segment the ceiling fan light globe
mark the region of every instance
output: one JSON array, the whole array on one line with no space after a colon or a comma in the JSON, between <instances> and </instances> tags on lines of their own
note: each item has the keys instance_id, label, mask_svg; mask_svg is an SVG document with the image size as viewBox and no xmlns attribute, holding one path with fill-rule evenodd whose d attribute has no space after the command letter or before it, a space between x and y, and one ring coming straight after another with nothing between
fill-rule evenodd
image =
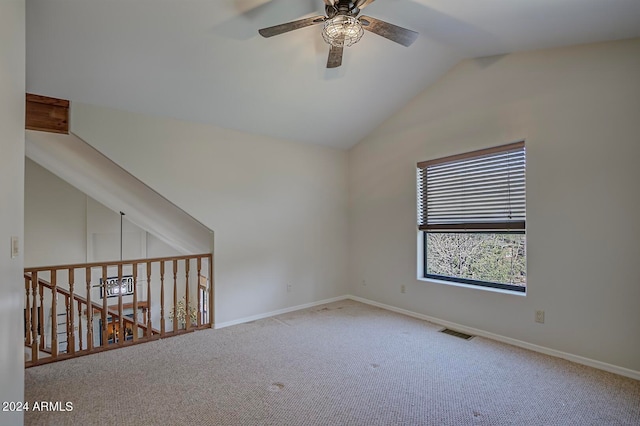
<instances>
[{"instance_id":1,"label":"ceiling fan light globe","mask_svg":"<svg viewBox=\"0 0 640 426\"><path fill-rule=\"evenodd\" d=\"M323 27L322 35L325 41L329 44L337 47L350 46L358 42L362 37L364 33L362 26L358 20L352 16L338 15L331 19L326 20Z\"/></svg>"}]
</instances>

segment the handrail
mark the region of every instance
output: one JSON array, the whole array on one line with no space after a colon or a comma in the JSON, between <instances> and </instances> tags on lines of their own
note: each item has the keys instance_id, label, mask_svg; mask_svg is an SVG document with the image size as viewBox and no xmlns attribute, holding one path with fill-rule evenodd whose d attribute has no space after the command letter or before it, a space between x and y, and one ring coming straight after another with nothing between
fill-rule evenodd
<instances>
[{"instance_id":1,"label":"handrail","mask_svg":"<svg viewBox=\"0 0 640 426\"><path fill-rule=\"evenodd\" d=\"M25 290L25 346L31 350L31 360L24 363L26 367L69 358L212 327L214 317L213 254L208 253L194 255L48 266L24 268ZM117 305L108 305L108 298L117 298ZM45 325L45 318L51 318L50 325ZM96 297L102 298L101 303L94 301ZM58 299L60 295L64 299L62 304ZM147 300L139 300L139 294ZM96 287L101 288L99 297ZM125 297L129 298L127 302L122 302Z\"/></svg>"},{"instance_id":2,"label":"handrail","mask_svg":"<svg viewBox=\"0 0 640 426\"><path fill-rule=\"evenodd\" d=\"M137 259L117 261L87 263L75 264L59 265L39 267L29 267L24 269L25 272L59 270L89 268L101 267L105 264L109 266L128 265L135 263L154 263L164 261L187 260L213 256L210 254L201 254L199 255L187 255L168 257L161 257L145 259Z\"/></svg>"}]
</instances>

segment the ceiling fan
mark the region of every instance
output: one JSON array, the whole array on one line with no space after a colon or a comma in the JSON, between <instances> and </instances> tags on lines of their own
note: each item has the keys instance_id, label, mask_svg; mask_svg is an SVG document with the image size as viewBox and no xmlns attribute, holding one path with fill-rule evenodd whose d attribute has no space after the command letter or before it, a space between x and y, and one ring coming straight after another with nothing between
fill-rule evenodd
<instances>
[{"instance_id":1,"label":"ceiling fan","mask_svg":"<svg viewBox=\"0 0 640 426\"><path fill-rule=\"evenodd\" d=\"M376 0L324 0L326 16L319 15L265 28L259 30L259 34L266 38L314 25L323 23L323 29L322 34L324 39L330 46L327 68L338 68L342 63L343 50L344 46L350 46L359 41L366 30L386 38L407 47L411 45L418 37L418 33L372 17L364 16L356 18L362 9Z\"/></svg>"}]
</instances>

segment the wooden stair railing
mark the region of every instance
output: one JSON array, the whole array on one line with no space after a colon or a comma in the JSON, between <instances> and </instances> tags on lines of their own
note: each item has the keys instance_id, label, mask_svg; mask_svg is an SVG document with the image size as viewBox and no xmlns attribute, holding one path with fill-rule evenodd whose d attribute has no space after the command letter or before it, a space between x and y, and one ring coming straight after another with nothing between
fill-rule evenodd
<instances>
[{"instance_id":1,"label":"wooden stair railing","mask_svg":"<svg viewBox=\"0 0 640 426\"><path fill-rule=\"evenodd\" d=\"M68 305L71 294L69 290L60 287L56 287L57 293L63 295L65 298L65 304L67 312L69 311ZM48 282L39 277L38 281L39 285L49 289L53 291L53 286ZM101 314L104 307L92 301L92 306L95 313ZM86 305L87 303L85 298L76 294L72 294L75 301ZM107 314L118 319L120 318L119 312L109 308ZM125 316L123 316L124 324L134 326L135 324L132 319ZM138 307L146 311L148 304L147 302L139 302ZM138 327L146 331L147 327L146 323L137 322ZM152 334L160 334L160 331L152 328ZM133 307L132 303L131 306L123 305L123 309ZM25 278L29 279L29 276L25 274Z\"/></svg>"},{"instance_id":2,"label":"wooden stair railing","mask_svg":"<svg viewBox=\"0 0 640 426\"><path fill-rule=\"evenodd\" d=\"M67 353L75 353L75 341L74 328L69 326L73 323L69 320L67 323ZM71 314L69 301L72 293L64 288L56 287L54 290L65 298L65 308L67 315ZM40 339L39 350L45 353L52 354L53 350L53 338L51 347L46 347L44 339ZM80 316L82 313L82 305L88 305L85 298L73 293L73 298L79 305ZM50 289L52 292L55 288L48 282L38 277L38 285ZM92 301L93 314L102 314L103 307ZM114 319L120 319L119 312L109 308L106 313ZM133 321L126 316L123 316L124 324L133 327L136 325ZM148 326L144 323L138 322L137 327L146 332ZM139 307L146 311L149 305L145 302L140 302ZM29 334L25 340L26 345L31 347L31 337ZM152 335L156 335L161 334L159 330L152 328L151 331ZM25 274L25 282L32 278L27 274ZM133 306L123 305L123 309L132 307ZM39 322L42 318L39 313L40 317ZM40 290L40 294L44 293Z\"/></svg>"},{"instance_id":3,"label":"wooden stair railing","mask_svg":"<svg viewBox=\"0 0 640 426\"><path fill-rule=\"evenodd\" d=\"M25 362L26 367L61 360L197 330L213 327L213 260L211 254L196 255L100 263L77 264L25 269L25 347L30 349L31 359ZM108 298L117 298L117 305L108 305ZM172 280L172 286L165 289L165 279ZM197 287L190 291L190 281L197 281ZM81 275L85 285L75 285ZM197 307L192 304L193 296L197 298ZM92 300L92 294L94 299L102 298L102 304ZM60 296L63 300L63 306L58 301ZM164 317L171 319L168 325ZM144 297L140 301L140 292Z\"/></svg>"}]
</instances>

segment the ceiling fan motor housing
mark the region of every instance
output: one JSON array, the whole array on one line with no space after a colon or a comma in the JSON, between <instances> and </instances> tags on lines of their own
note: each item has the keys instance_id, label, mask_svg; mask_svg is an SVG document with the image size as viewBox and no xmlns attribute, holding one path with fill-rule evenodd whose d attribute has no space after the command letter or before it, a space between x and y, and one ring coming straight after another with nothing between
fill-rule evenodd
<instances>
[{"instance_id":1,"label":"ceiling fan motor housing","mask_svg":"<svg viewBox=\"0 0 640 426\"><path fill-rule=\"evenodd\" d=\"M360 9L357 6L357 2L348 0L337 0L333 6L329 5L325 5L325 10L328 18L330 19L338 15L343 15L355 17L360 13Z\"/></svg>"}]
</instances>

